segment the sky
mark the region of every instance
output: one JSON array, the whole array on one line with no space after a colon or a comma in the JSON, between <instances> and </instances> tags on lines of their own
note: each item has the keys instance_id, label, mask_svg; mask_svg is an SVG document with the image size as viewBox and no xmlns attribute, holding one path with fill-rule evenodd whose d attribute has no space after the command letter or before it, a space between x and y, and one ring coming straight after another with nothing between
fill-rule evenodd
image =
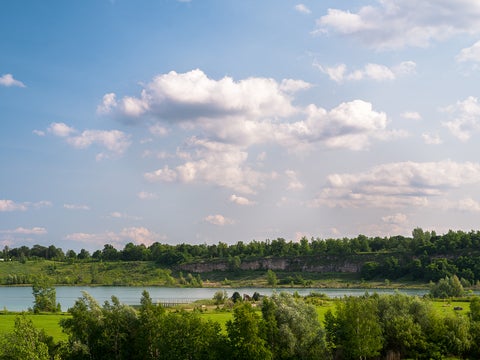
<instances>
[{"instance_id":1,"label":"sky","mask_svg":"<svg viewBox=\"0 0 480 360\"><path fill-rule=\"evenodd\" d=\"M416 227L443 233L450 230L479 230L480 200L480 92L480 2L473 0L292 1L288 0L113 0L51 1L20 0L0 2L0 246L53 245L66 249L94 251L109 243L120 249L127 243L211 244L283 238L297 242L301 237L330 238L407 235Z\"/></svg>"}]
</instances>

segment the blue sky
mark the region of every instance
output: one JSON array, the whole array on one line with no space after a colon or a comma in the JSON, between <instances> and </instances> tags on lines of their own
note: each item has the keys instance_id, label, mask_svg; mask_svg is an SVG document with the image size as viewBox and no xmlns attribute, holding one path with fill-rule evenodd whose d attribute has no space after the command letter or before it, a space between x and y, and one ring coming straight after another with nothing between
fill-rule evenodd
<instances>
[{"instance_id":1,"label":"blue sky","mask_svg":"<svg viewBox=\"0 0 480 360\"><path fill-rule=\"evenodd\" d=\"M126 243L231 243L281 237L295 241L303 236L325 238L334 237L408 235L415 226L443 233L450 229L477 230L480 211L480 162L479 155L480 109L478 88L480 69L480 4L476 0L449 1L445 0L321 1L295 1L163 0L159 1L99 0L42 2L23 0L0 3L0 244L11 247L54 244L65 249L101 249L107 242L121 249Z\"/></svg>"}]
</instances>

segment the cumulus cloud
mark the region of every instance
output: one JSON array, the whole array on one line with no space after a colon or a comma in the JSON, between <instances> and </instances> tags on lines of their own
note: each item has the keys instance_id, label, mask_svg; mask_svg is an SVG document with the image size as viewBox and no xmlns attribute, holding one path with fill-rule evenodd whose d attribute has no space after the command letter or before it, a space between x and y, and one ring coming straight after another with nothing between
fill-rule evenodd
<instances>
[{"instance_id":1,"label":"cumulus cloud","mask_svg":"<svg viewBox=\"0 0 480 360\"><path fill-rule=\"evenodd\" d=\"M211 184L227 188L237 193L254 194L277 174L263 171L261 162L249 160L249 148L259 145L273 145L285 148L290 152L309 151L318 146L328 148L344 148L352 150L366 150L373 140L388 140L404 134L387 129L387 114L373 110L373 104L360 100L342 103L329 110L312 105L301 107L294 105L294 94L312 86L303 80L285 79L280 82L267 78L249 78L237 81L227 76L217 81L209 78L199 69L183 73L172 72L156 76L150 83L146 84L138 97L127 96L113 102L111 94L107 94L102 109L108 108L111 115L122 118L129 117L138 123L151 125L150 131L163 135L167 132L165 125L176 126L178 131L188 133L197 132L198 136L186 138L174 156L163 153L168 161L156 169L144 173L144 178L149 181ZM146 151L143 156L151 156L153 151Z\"/></svg>"},{"instance_id":2,"label":"cumulus cloud","mask_svg":"<svg viewBox=\"0 0 480 360\"><path fill-rule=\"evenodd\" d=\"M292 170L286 170L285 173L286 177L287 175L288 181L287 190L301 190L305 187L304 186L298 179L296 172Z\"/></svg>"},{"instance_id":3,"label":"cumulus cloud","mask_svg":"<svg viewBox=\"0 0 480 360\"><path fill-rule=\"evenodd\" d=\"M36 227L30 228L18 227L18 228L11 230L6 230L0 231L2 233L9 234L30 235L43 235L47 234L47 232L46 228L42 227Z\"/></svg>"},{"instance_id":4,"label":"cumulus cloud","mask_svg":"<svg viewBox=\"0 0 480 360\"><path fill-rule=\"evenodd\" d=\"M97 106L97 113L102 114L108 114L111 110L117 106L116 95L117 94L112 93L108 93L103 96L103 100L101 104Z\"/></svg>"},{"instance_id":5,"label":"cumulus cloud","mask_svg":"<svg viewBox=\"0 0 480 360\"><path fill-rule=\"evenodd\" d=\"M17 203L11 200L5 199L0 199L0 212L4 212L21 211L26 211L28 207L27 206L26 204L22 203Z\"/></svg>"},{"instance_id":6,"label":"cumulus cloud","mask_svg":"<svg viewBox=\"0 0 480 360\"><path fill-rule=\"evenodd\" d=\"M480 32L480 3L473 0L466 0L458 2L452 2L448 0L425 0L420 2L411 0L379 0L377 5L362 6L357 12L351 12L347 10L329 9L327 14L317 20L317 33L335 33L362 41L365 45L378 49L396 49L406 47L427 47L433 42L446 40L456 35L465 33L474 34Z\"/></svg>"},{"instance_id":7,"label":"cumulus cloud","mask_svg":"<svg viewBox=\"0 0 480 360\"><path fill-rule=\"evenodd\" d=\"M303 4L298 4L294 7L297 12L305 14L310 14L311 12L311 11L308 7Z\"/></svg>"},{"instance_id":8,"label":"cumulus cloud","mask_svg":"<svg viewBox=\"0 0 480 360\"><path fill-rule=\"evenodd\" d=\"M0 86L11 87L22 87L22 88L26 87L24 83L15 79L14 78L12 74L5 74L1 76L0 77Z\"/></svg>"},{"instance_id":9,"label":"cumulus cloud","mask_svg":"<svg viewBox=\"0 0 480 360\"><path fill-rule=\"evenodd\" d=\"M407 215L406 215L402 213L395 213L395 214L382 217L382 221L385 223L392 224L398 224L398 225L406 223L408 219Z\"/></svg>"},{"instance_id":10,"label":"cumulus cloud","mask_svg":"<svg viewBox=\"0 0 480 360\"><path fill-rule=\"evenodd\" d=\"M158 198L158 194L150 192L144 191L142 191L137 194L137 195L139 199L144 200L154 199Z\"/></svg>"},{"instance_id":11,"label":"cumulus cloud","mask_svg":"<svg viewBox=\"0 0 480 360\"><path fill-rule=\"evenodd\" d=\"M49 201L42 201L31 203L33 202L26 202L18 203L8 199L0 199L0 212L24 211L25 211L31 208L37 209L52 206L52 203Z\"/></svg>"},{"instance_id":12,"label":"cumulus cloud","mask_svg":"<svg viewBox=\"0 0 480 360\"><path fill-rule=\"evenodd\" d=\"M462 49L455 59L459 62L480 62L480 41L477 41L475 44L470 47Z\"/></svg>"},{"instance_id":13,"label":"cumulus cloud","mask_svg":"<svg viewBox=\"0 0 480 360\"><path fill-rule=\"evenodd\" d=\"M255 203L256 202L252 201L245 197L239 196L235 195L237 194L232 194L229 199L232 202L238 205L248 206L250 205L254 205Z\"/></svg>"},{"instance_id":14,"label":"cumulus cloud","mask_svg":"<svg viewBox=\"0 0 480 360\"><path fill-rule=\"evenodd\" d=\"M384 65L372 63L367 64L361 69L353 70L349 72L346 64L340 64L333 66L324 66L315 61L313 65L322 72L329 76L330 79L338 83L341 83L345 81L358 81L362 80L385 81L395 80L400 76L414 73L416 68L416 63L412 61L405 61L392 67L388 67Z\"/></svg>"},{"instance_id":15,"label":"cumulus cloud","mask_svg":"<svg viewBox=\"0 0 480 360\"><path fill-rule=\"evenodd\" d=\"M204 218L204 221L209 223L213 225L220 226L230 225L234 223L234 221L219 214L215 214L217 215L208 215L208 216Z\"/></svg>"},{"instance_id":16,"label":"cumulus cloud","mask_svg":"<svg viewBox=\"0 0 480 360\"><path fill-rule=\"evenodd\" d=\"M168 129L158 124L155 124L149 127L149 132L153 135L154 135L158 137L162 137L168 134Z\"/></svg>"},{"instance_id":17,"label":"cumulus cloud","mask_svg":"<svg viewBox=\"0 0 480 360\"><path fill-rule=\"evenodd\" d=\"M266 78L248 78L237 82L228 76L218 80L214 80L207 77L203 71L197 69L184 73L178 73L174 71L156 76L150 83L146 84L139 97L126 96L119 100L111 101L116 98L111 93L104 96L103 103L98 107L104 111L131 118L137 118L144 115L167 121L187 121L202 118L222 118L228 116L240 115L254 117L284 116L292 114L295 110L289 97L275 80ZM293 91L290 83L289 91ZM305 88L305 83L300 86Z\"/></svg>"},{"instance_id":18,"label":"cumulus cloud","mask_svg":"<svg viewBox=\"0 0 480 360\"><path fill-rule=\"evenodd\" d=\"M480 105L476 97L471 96L463 101L460 101L453 105L447 107L442 110L452 115L455 119L442 123L455 137L464 142L469 140L473 132L480 130Z\"/></svg>"},{"instance_id":19,"label":"cumulus cloud","mask_svg":"<svg viewBox=\"0 0 480 360\"><path fill-rule=\"evenodd\" d=\"M66 240L74 241L89 244L96 247L105 245L106 244L110 244L117 248L122 248L127 243L131 242L138 245L143 244L149 246L155 242L164 241L166 236L155 233L144 227L127 227L118 232L90 233L73 233L66 236Z\"/></svg>"},{"instance_id":20,"label":"cumulus cloud","mask_svg":"<svg viewBox=\"0 0 480 360\"><path fill-rule=\"evenodd\" d=\"M266 180L272 178L273 174L267 174L254 170L248 163L248 153L232 145L208 141L195 138L190 138L189 145L196 150L192 159L172 169L166 166L153 172L146 173L144 176L148 181L163 181L167 182L178 181L182 183L202 183L213 184L243 193L255 193L258 188L263 187Z\"/></svg>"},{"instance_id":21,"label":"cumulus cloud","mask_svg":"<svg viewBox=\"0 0 480 360\"><path fill-rule=\"evenodd\" d=\"M111 154L120 155L124 153L128 148L131 145L130 136L118 130L86 130L80 133L75 129L63 123L52 123L47 130L50 133L58 137L64 138L66 142L75 148L80 149L85 149L95 144L106 149L110 153L101 153L97 155L97 159L107 158Z\"/></svg>"},{"instance_id":22,"label":"cumulus cloud","mask_svg":"<svg viewBox=\"0 0 480 360\"><path fill-rule=\"evenodd\" d=\"M47 130L49 132L56 136L61 137L67 137L74 133L78 132L73 128L69 126L64 123L51 123Z\"/></svg>"},{"instance_id":23,"label":"cumulus cloud","mask_svg":"<svg viewBox=\"0 0 480 360\"><path fill-rule=\"evenodd\" d=\"M175 181L177 178L177 171L171 169L167 166L165 166L161 169L159 169L155 171L146 173L144 175L145 179L151 182L159 181L170 182Z\"/></svg>"},{"instance_id":24,"label":"cumulus cloud","mask_svg":"<svg viewBox=\"0 0 480 360\"><path fill-rule=\"evenodd\" d=\"M477 201L471 198L466 198L459 200L455 207L457 209L461 211L470 212L480 212L480 203Z\"/></svg>"},{"instance_id":25,"label":"cumulus cloud","mask_svg":"<svg viewBox=\"0 0 480 360\"><path fill-rule=\"evenodd\" d=\"M124 213L116 211L115 212L111 212L109 215L110 218L120 219L137 220L141 220L141 218L136 216L134 216Z\"/></svg>"},{"instance_id":26,"label":"cumulus cloud","mask_svg":"<svg viewBox=\"0 0 480 360\"><path fill-rule=\"evenodd\" d=\"M423 141L424 139L425 144L430 145L439 145L443 142L439 135L435 133L436 134L428 133L423 133L422 135Z\"/></svg>"},{"instance_id":27,"label":"cumulus cloud","mask_svg":"<svg viewBox=\"0 0 480 360\"><path fill-rule=\"evenodd\" d=\"M422 118L423 117L419 114L421 113L410 111L406 111L401 114L402 117L409 120L421 120Z\"/></svg>"},{"instance_id":28,"label":"cumulus cloud","mask_svg":"<svg viewBox=\"0 0 480 360\"><path fill-rule=\"evenodd\" d=\"M383 164L372 168L368 171L351 174L333 174L328 176L327 184L311 205L317 206L324 205L332 207L356 208L365 207L396 208L408 206L427 206L431 198L446 194L449 189L457 188L463 185L472 184L480 182L480 164L468 162L458 163L448 160L437 162L404 162Z\"/></svg>"},{"instance_id":29,"label":"cumulus cloud","mask_svg":"<svg viewBox=\"0 0 480 360\"><path fill-rule=\"evenodd\" d=\"M90 208L88 205L80 204L65 204L62 206L66 209L71 210L83 210L87 211L91 209Z\"/></svg>"}]
</instances>

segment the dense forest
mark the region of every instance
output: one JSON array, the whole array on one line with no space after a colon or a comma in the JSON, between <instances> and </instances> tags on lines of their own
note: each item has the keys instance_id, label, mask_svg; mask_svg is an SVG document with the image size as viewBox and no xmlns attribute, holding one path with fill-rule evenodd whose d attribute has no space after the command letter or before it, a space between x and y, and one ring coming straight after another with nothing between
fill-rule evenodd
<instances>
[{"instance_id":1,"label":"dense forest","mask_svg":"<svg viewBox=\"0 0 480 360\"><path fill-rule=\"evenodd\" d=\"M240 242L230 245L221 242L213 245L201 244L197 245L185 244L172 245L155 243L148 247L144 245L127 244L120 250L109 244L91 254L84 248L77 253L72 250L65 251L53 245L49 246L36 245L32 247L4 248L2 258L24 262L28 260L42 259L71 262L122 261L152 261L160 268L175 269L183 265L197 262L210 263L222 261L228 264L230 270L240 270L242 262L258 259L279 258L302 259L311 263L319 262L354 261L361 264L357 274L364 280L380 279L420 281L424 282L437 281L447 276L457 275L465 286L475 285L480 279L480 231L450 231L442 235L416 228L412 232L412 236L370 237L360 235L354 238L332 239L313 239L302 238L299 242L289 241L281 238L263 241Z\"/></svg>"},{"instance_id":2,"label":"dense forest","mask_svg":"<svg viewBox=\"0 0 480 360\"><path fill-rule=\"evenodd\" d=\"M38 331L24 315L17 317L14 332L0 338L0 359L72 359L108 360L115 359L212 359L262 360L273 359L323 359L428 359L459 358L478 359L480 355L480 297L470 298L470 311L464 314L439 315L430 300L399 294L390 295L366 294L360 297L346 297L336 301L335 308L327 310L323 323L319 320L315 306L321 306L323 299L320 294L313 294L304 298L286 293L278 293L254 303L238 299L233 306L233 316L223 329L217 322L200 317L200 311L172 311L155 304L145 290L139 307L135 308L122 304L114 296L101 307L88 293L84 293L69 311L70 316L59 321L69 339L57 343L42 331Z\"/></svg>"}]
</instances>

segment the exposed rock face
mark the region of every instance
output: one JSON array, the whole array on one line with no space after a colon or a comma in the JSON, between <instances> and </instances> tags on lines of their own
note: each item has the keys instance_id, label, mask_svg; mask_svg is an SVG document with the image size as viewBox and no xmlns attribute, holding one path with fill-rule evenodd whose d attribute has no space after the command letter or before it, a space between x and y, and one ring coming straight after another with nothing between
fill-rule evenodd
<instances>
[{"instance_id":1,"label":"exposed rock face","mask_svg":"<svg viewBox=\"0 0 480 360\"><path fill-rule=\"evenodd\" d=\"M371 261L370 257L359 256L347 259L329 256L320 258L314 257L290 257L264 258L252 260L245 260L241 262L239 270L254 270L293 271L316 272L333 272L356 273L360 271L361 267L365 261ZM214 262L200 262L178 265L179 270L197 273L201 273L215 271L226 271L232 269L227 261L216 261Z\"/></svg>"}]
</instances>

